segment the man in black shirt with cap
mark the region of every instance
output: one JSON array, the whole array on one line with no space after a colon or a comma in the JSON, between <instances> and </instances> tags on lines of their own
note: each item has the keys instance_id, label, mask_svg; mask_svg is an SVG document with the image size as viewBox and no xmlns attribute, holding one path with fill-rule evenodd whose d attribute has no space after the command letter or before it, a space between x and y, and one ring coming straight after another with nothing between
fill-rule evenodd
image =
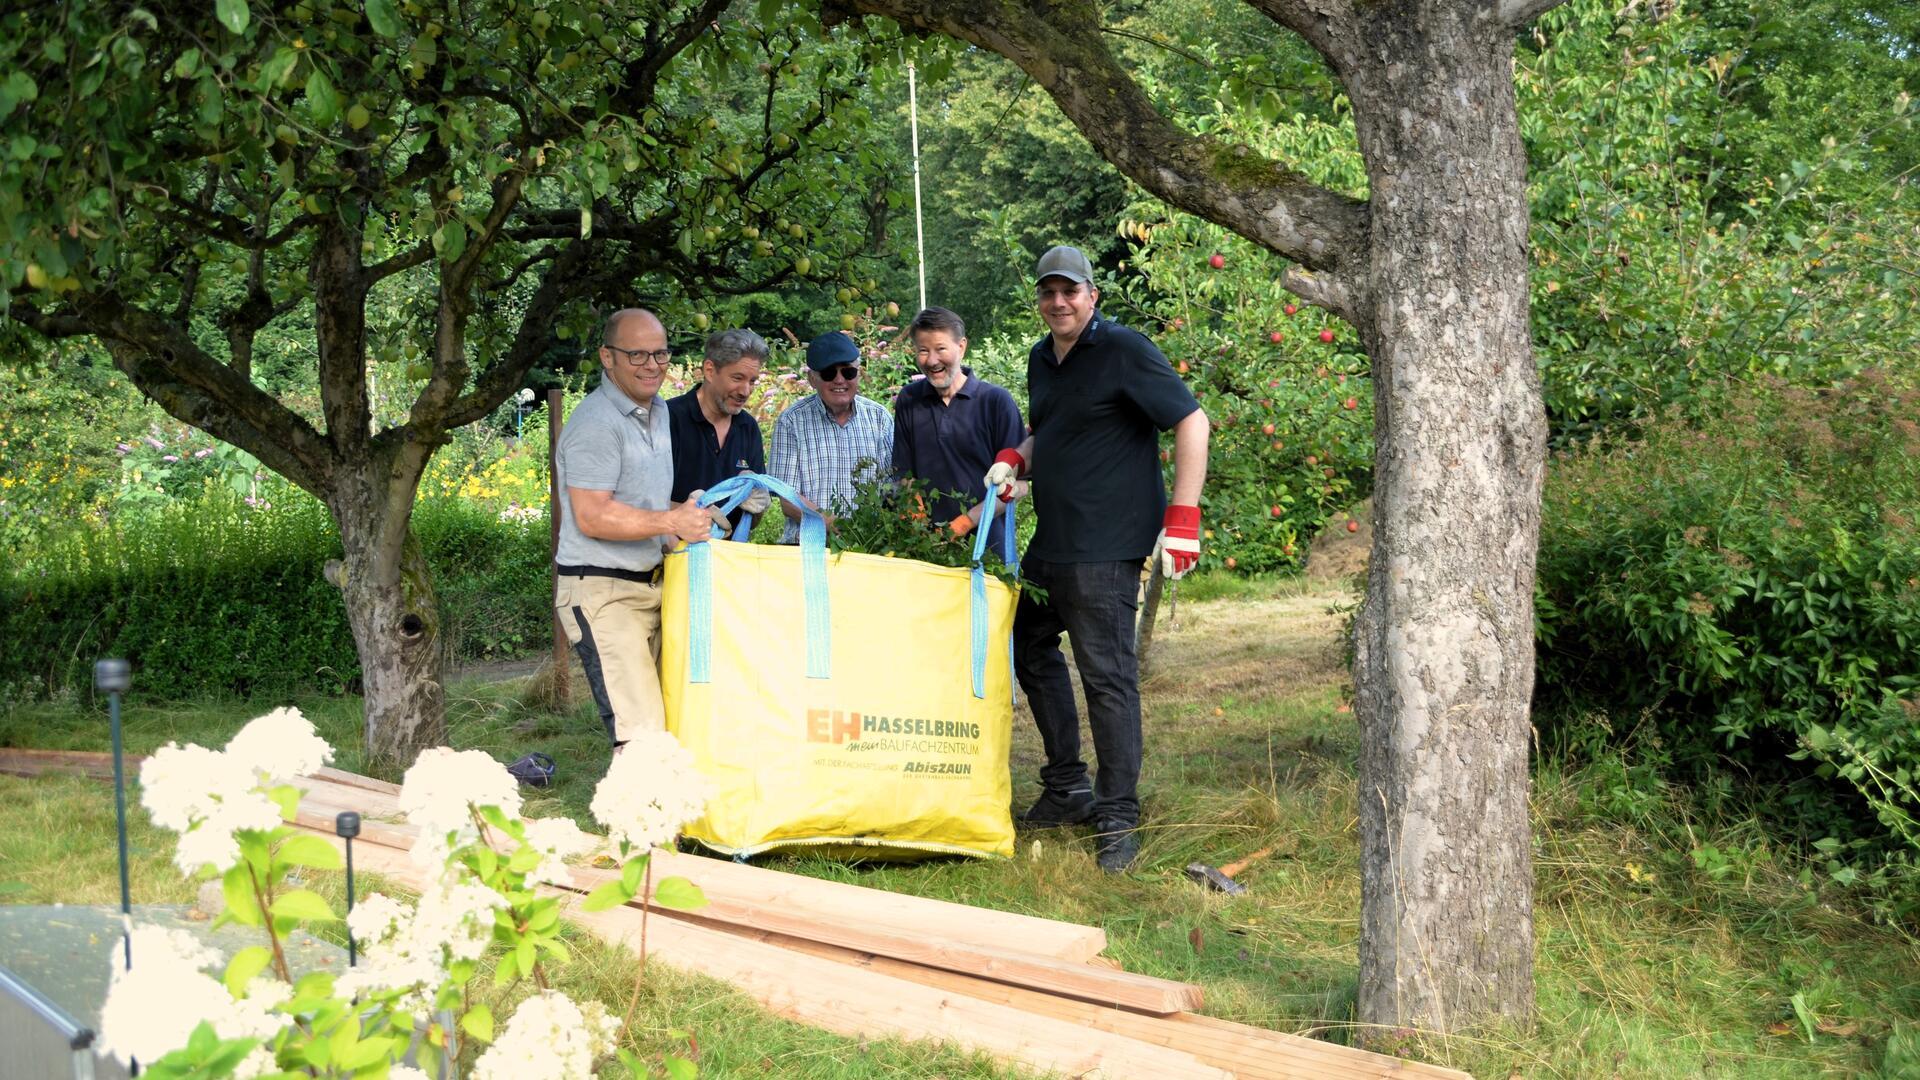
<instances>
[{"instance_id":1,"label":"man in black shirt with cap","mask_svg":"<svg viewBox=\"0 0 1920 1080\"><path fill-rule=\"evenodd\" d=\"M1208 419L1164 355L1141 334L1106 320L1098 310L1091 263L1079 249L1058 245L1041 257L1036 270L1038 307L1050 333L1032 347L1028 360L1030 436L1018 447L1003 449L985 478L987 487L1007 497L1016 478L1031 473L1038 529L1021 562L1024 575L1047 592L1046 603L1021 594L1014 627L1015 672L1031 706L1046 752L1042 795L1020 818L1029 827L1094 823L1100 868L1117 874L1138 857L1138 780L1143 752L1134 623L1143 560L1152 554L1168 577L1179 578L1199 559L1199 501L1207 464ZM1083 688L1098 761L1097 782L1090 786L1080 752L1078 714L1060 643L1062 632L1069 636ZM1173 501L1168 506L1158 456L1159 432L1174 431Z\"/></svg>"}]
</instances>

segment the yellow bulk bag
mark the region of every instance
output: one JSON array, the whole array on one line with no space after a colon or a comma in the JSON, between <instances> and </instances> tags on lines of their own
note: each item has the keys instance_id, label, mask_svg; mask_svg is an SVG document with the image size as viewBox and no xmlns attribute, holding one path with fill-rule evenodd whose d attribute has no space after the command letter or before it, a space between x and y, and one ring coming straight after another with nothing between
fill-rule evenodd
<instances>
[{"instance_id":1,"label":"yellow bulk bag","mask_svg":"<svg viewBox=\"0 0 1920 1080\"><path fill-rule=\"evenodd\" d=\"M1011 722L1010 633L1016 600L1014 590L978 568L991 521L981 522L972 570L863 554L827 552L822 519L808 513L799 547L758 545L719 539L674 550L665 560L660 671L668 726L718 790L705 815L686 834L714 850L738 856L797 847L871 858L945 854L1010 857L1013 839L1008 753ZM767 476L744 475L715 486L702 501L729 511L758 485L799 505L791 489Z\"/></svg>"}]
</instances>

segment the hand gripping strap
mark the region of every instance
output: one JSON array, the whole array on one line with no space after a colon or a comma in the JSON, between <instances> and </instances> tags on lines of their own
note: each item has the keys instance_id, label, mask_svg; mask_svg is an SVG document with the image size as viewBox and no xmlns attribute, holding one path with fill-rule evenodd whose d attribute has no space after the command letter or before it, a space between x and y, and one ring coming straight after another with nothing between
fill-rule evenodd
<instances>
[{"instance_id":1,"label":"hand gripping strap","mask_svg":"<svg viewBox=\"0 0 1920 1080\"><path fill-rule=\"evenodd\" d=\"M972 580L970 612L971 616L971 651L973 695L977 698L985 698L985 675L988 620L985 573L982 562L994 521L996 498L989 497L983 504L982 520L976 530L971 570ZM1017 569L1017 561L1013 503L1005 507L1005 523L1004 561L1011 568ZM1009 673L1012 669L1012 640L1008 638Z\"/></svg>"},{"instance_id":2,"label":"hand gripping strap","mask_svg":"<svg viewBox=\"0 0 1920 1080\"><path fill-rule=\"evenodd\" d=\"M826 524L819 513L807 507L798 494L784 482L763 474L745 473L721 482L705 492L700 501L703 506L719 505L724 513L730 513L758 487L801 508L802 518L800 530L803 592L806 617L807 678L820 679L831 678L831 616L826 577ZM704 683L711 682L712 574L710 543L688 545L689 599L689 682ZM744 540L749 527L744 517L732 539ZM725 532L716 524L715 533Z\"/></svg>"}]
</instances>

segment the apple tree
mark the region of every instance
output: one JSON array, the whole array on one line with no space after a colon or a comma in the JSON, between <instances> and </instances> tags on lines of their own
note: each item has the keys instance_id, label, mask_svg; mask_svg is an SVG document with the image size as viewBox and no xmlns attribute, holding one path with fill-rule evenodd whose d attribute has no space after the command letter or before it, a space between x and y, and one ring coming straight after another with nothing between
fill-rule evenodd
<instances>
[{"instance_id":1,"label":"apple tree","mask_svg":"<svg viewBox=\"0 0 1920 1080\"><path fill-rule=\"evenodd\" d=\"M95 340L124 374L172 415L248 452L328 506L344 547L339 580L362 668L368 755L401 764L445 735L437 608L409 517L424 466L453 430L492 413L559 338L584 352L601 312L629 302L658 306L685 331L696 303L844 270L864 237L865 214L839 212L881 165L858 156L862 91L902 44L847 33L828 43L810 12L765 0L744 19L723 0L528 3L524 0L104 0L100 3L9 5L0 26L0 310L16 336ZM255 373L256 345L276 335L306 338L318 396L271 391ZM400 387L403 404L374 410L377 389Z\"/></svg>"},{"instance_id":2,"label":"apple tree","mask_svg":"<svg viewBox=\"0 0 1920 1080\"><path fill-rule=\"evenodd\" d=\"M1223 225L1295 263L1282 280L1294 294L1351 324L1371 365L1375 440L1374 539L1369 586L1356 626L1357 709L1363 733L1359 782L1363 888L1358 1003L1361 1023L1449 1031L1492 1017L1527 1018L1533 1007L1532 863L1528 805L1529 700L1533 681L1533 593L1547 427L1530 339L1527 172L1516 112L1513 70L1516 34L1557 0L1247 0L1272 36L1294 35L1318 54L1350 106L1366 178L1364 194L1339 193L1305 179L1302 166L1177 122L1115 53L1103 6L1084 2L1014 5L967 0L829 0L829 11L887 16L918 32L951 36L1011 58L1113 165L1165 202Z\"/></svg>"}]
</instances>

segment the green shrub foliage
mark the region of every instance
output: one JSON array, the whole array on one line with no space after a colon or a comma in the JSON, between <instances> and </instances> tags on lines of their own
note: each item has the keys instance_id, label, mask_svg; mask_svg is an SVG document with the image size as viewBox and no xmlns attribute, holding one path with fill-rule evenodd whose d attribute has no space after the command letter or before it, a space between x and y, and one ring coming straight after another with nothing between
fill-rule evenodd
<instances>
[{"instance_id":1,"label":"green shrub foliage","mask_svg":"<svg viewBox=\"0 0 1920 1080\"><path fill-rule=\"evenodd\" d=\"M1773 380L1729 391L1727 410L1699 425L1672 415L1643 423L1637 432L1556 456L1548 475L1539 565L1539 692L1548 704L1606 704L1615 718L1641 712L1640 740L1679 767L1700 772L1731 765L1783 792L1775 807L1794 838L1830 851L1920 838L1913 826L1920 761L1920 508L1920 395L1871 371L1826 390L1810 391ZM1543 736L1578 750L1624 737L1580 708L1539 709Z\"/></svg>"},{"instance_id":2,"label":"green shrub foliage","mask_svg":"<svg viewBox=\"0 0 1920 1080\"><path fill-rule=\"evenodd\" d=\"M155 699L281 693L305 688L337 692L355 687L360 669L339 591L322 576L326 561L340 556L340 541L323 508L311 498L279 484L251 503L224 485L212 484L196 499L169 503L148 512L118 514L108 526L89 525L42 544L0 577L0 695L46 696L86 688L95 658L116 654L133 662L138 692ZM449 659L458 662L522 651L545 640L550 622L546 520L513 521L454 500L429 500L415 514L415 527L430 562L444 610Z\"/></svg>"}]
</instances>

